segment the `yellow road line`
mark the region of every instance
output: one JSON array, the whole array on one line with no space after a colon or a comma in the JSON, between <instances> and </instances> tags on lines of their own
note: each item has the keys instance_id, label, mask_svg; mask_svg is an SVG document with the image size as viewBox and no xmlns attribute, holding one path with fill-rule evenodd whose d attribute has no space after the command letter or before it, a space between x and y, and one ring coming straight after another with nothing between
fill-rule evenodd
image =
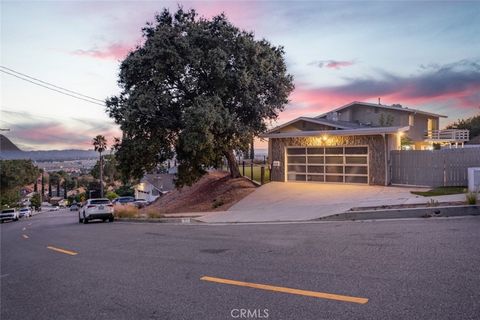
<instances>
[{"instance_id":1,"label":"yellow road line","mask_svg":"<svg viewBox=\"0 0 480 320\"><path fill-rule=\"evenodd\" d=\"M54 247L52 246L47 246L48 249L58 252L70 255L77 255L78 253L76 252L63 249Z\"/></svg>"},{"instance_id":2,"label":"yellow road line","mask_svg":"<svg viewBox=\"0 0 480 320\"><path fill-rule=\"evenodd\" d=\"M361 304L366 304L369 300L366 298L355 297L349 296L341 295L319 292L303 290L296 289L284 287L274 286L262 284L253 283L231 280L206 276L202 276L200 280L233 285L246 287L271 291L307 296L326 299L348 302L356 303Z\"/></svg>"},{"instance_id":3,"label":"yellow road line","mask_svg":"<svg viewBox=\"0 0 480 320\"><path fill-rule=\"evenodd\" d=\"M22 234L22 236L23 238L27 239L30 237L28 235Z\"/></svg>"}]
</instances>

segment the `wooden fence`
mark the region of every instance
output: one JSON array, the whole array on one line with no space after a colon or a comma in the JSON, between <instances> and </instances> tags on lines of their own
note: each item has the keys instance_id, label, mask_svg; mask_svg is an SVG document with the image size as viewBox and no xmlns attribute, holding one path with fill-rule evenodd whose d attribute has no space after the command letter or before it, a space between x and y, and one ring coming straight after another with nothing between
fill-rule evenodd
<instances>
[{"instance_id":1,"label":"wooden fence","mask_svg":"<svg viewBox=\"0 0 480 320\"><path fill-rule=\"evenodd\" d=\"M472 167L480 167L480 148L459 148L457 149L448 149L428 151L413 150L391 151L390 173L392 184L438 187L439 186L468 186L467 168Z\"/></svg>"}]
</instances>

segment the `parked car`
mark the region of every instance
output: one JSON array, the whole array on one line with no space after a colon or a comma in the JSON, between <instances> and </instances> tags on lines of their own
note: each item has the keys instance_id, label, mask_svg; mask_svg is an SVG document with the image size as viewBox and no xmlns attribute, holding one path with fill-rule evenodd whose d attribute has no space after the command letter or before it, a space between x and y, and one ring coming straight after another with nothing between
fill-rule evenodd
<instances>
[{"instance_id":1,"label":"parked car","mask_svg":"<svg viewBox=\"0 0 480 320\"><path fill-rule=\"evenodd\" d=\"M53 206L52 206L49 211L59 211L60 207L57 205Z\"/></svg>"},{"instance_id":2,"label":"parked car","mask_svg":"<svg viewBox=\"0 0 480 320\"><path fill-rule=\"evenodd\" d=\"M79 211L79 223L87 224L91 220L99 219L104 221L104 223L107 219L111 222L115 221L114 220L114 210L113 205L109 199L103 198L98 199L89 199L82 207Z\"/></svg>"},{"instance_id":3,"label":"parked car","mask_svg":"<svg viewBox=\"0 0 480 320\"><path fill-rule=\"evenodd\" d=\"M135 202L135 198L131 196L123 196L125 197L120 197L113 200L113 204L119 204L123 205L127 204L131 204Z\"/></svg>"},{"instance_id":4,"label":"parked car","mask_svg":"<svg viewBox=\"0 0 480 320\"><path fill-rule=\"evenodd\" d=\"M132 203L138 208L143 208L149 205L151 203L143 199L134 199L136 200Z\"/></svg>"},{"instance_id":5,"label":"parked car","mask_svg":"<svg viewBox=\"0 0 480 320\"><path fill-rule=\"evenodd\" d=\"M7 220L9 220L18 221L19 217L19 212L13 208L9 208L11 209L5 209L0 212L0 223L2 223Z\"/></svg>"},{"instance_id":6,"label":"parked car","mask_svg":"<svg viewBox=\"0 0 480 320\"><path fill-rule=\"evenodd\" d=\"M79 210L79 206L76 204L72 204L70 207L70 211L77 211Z\"/></svg>"},{"instance_id":7,"label":"parked car","mask_svg":"<svg viewBox=\"0 0 480 320\"><path fill-rule=\"evenodd\" d=\"M30 208L26 207L25 208L21 208L19 211L19 215L20 219L22 217L30 217L32 216L32 212Z\"/></svg>"}]
</instances>

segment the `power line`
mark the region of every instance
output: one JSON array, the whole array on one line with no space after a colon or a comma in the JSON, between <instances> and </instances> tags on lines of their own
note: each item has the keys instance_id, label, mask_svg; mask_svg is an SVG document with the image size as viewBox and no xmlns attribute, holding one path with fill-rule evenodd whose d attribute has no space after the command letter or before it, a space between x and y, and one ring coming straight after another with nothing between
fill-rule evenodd
<instances>
[{"instance_id":1,"label":"power line","mask_svg":"<svg viewBox=\"0 0 480 320\"><path fill-rule=\"evenodd\" d=\"M18 75L7 71L3 70L0 69L1 72L5 73L31 83L39 86L59 93L65 95L81 100L94 104L102 106L105 106L105 104L90 100L91 98L86 99L79 96L76 96L72 94L55 89L56 88L49 87L40 83L38 83ZM93 98L94 99L98 101L102 101L101 100Z\"/></svg>"},{"instance_id":2,"label":"power line","mask_svg":"<svg viewBox=\"0 0 480 320\"><path fill-rule=\"evenodd\" d=\"M9 71L20 75L31 79L42 83L71 93L93 100L103 103L104 101L100 99L94 98L90 96L74 91L61 87L39 79L33 77L14 70L10 68L4 66L0 66L0 67Z\"/></svg>"}]
</instances>

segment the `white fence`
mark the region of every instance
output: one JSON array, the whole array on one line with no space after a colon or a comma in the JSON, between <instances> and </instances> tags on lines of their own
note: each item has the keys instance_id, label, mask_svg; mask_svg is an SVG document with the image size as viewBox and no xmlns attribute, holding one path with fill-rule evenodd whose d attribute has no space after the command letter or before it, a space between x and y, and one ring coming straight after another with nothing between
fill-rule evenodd
<instances>
[{"instance_id":1,"label":"white fence","mask_svg":"<svg viewBox=\"0 0 480 320\"><path fill-rule=\"evenodd\" d=\"M391 160L390 164L391 174L391 183L393 184L436 187L441 186L468 186L467 168L472 167L480 167L480 148L460 148L458 149L448 149L428 151L413 150L391 151Z\"/></svg>"},{"instance_id":2,"label":"white fence","mask_svg":"<svg viewBox=\"0 0 480 320\"><path fill-rule=\"evenodd\" d=\"M430 130L426 131L425 135L425 139L428 141L432 141L433 142L437 141L442 142L440 141L453 142L465 142L469 141L469 130L449 129L445 130Z\"/></svg>"}]
</instances>

